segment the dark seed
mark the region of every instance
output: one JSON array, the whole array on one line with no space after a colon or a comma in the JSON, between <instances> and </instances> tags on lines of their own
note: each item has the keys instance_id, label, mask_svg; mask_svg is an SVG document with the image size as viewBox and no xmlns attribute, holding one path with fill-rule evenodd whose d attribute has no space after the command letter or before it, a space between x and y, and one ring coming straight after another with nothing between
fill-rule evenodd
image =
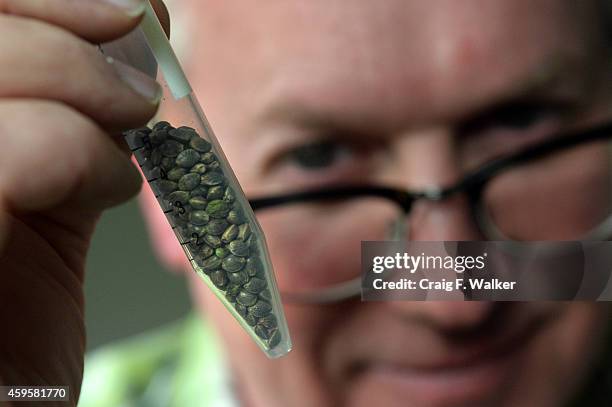
<instances>
[{"instance_id":1,"label":"dark seed","mask_svg":"<svg viewBox=\"0 0 612 407\"><path fill-rule=\"evenodd\" d=\"M237 272L243 269L245 265L246 262L244 258L239 257L231 255L223 259L222 268L225 270L229 272Z\"/></svg>"},{"instance_id":2,"label":"dark seed","mask_svg":"<svg viewBox=\"0 0 612 407\"><path fill-rule=\"evenodd\" d=\"M201 176L201 183L206 186L211 186L220 185L224 183L224 178L222 174L214 172L210 172L212 173L207 173Z\"/></svg>"},{"instance_id":3,"label":"dark seed","mask_svg":"<svg viewBox=\"0 0 612 407\"><path fill-rule=\"evenodd\" d=\"M268 346L271 348L273 348L277 346L280 343L281 337L280 333L278 329L276 329L271 335L271 336L268 342Z\"/></svg>"},{"instance_id":4,"label":"dark seed","mask_svg":"<svg viewBox=\"0 0 612 407\"><path fill-rule=\"evenodd\" d=\"M227 216L227 221L233 224L239 224L243 222L244 222L244 218L242 214L237 210L230 210L230 211Z\"/></svg>"},{"instance_id":5,"label":"dark seed","mask_svg":"<svg viewBox=\"0 0 612 407\"><path fill-rule=\"evenodd\" d=\"M200 155L196 151L192 149L186 149L179 154L176 159L176 164L181 167L187 169L191 169L194 165L198 163L200 159Z\"/></svg>"},{"instance_id":6,"label":"dark seed","mask_svg":"<svg viewBox=\"0 0 612 407\"><path fill-rule=\"evenodd\" d=\"M252 306L253 305L257 302L257 297L254 295L250 293L243 291L241 291L237 297L237 302L248 307Z\"/></svg>"},{"instance_id":7,"label":"dark seed","mask_svg":"<svg viewBox=\"0 0 612 407\"><path fill-rule=\"evenodd\" d=\"M220 268L222 262L223 261L215 256L210 256L200 264L200 267L206 272L211 272Z\"/></svg>"},{"instance_id":8,"label":"dark seed","mask_svg":"<svg viewBox=\"0 0 612 407\"><path fill-rule=\"evenodd\" d=\"M209 171L214 171L219 169L220 167L220 165L218 161L214 161L207 165L207 167Z\"/></svg>"},{"instance_id":9,"label":"dark seed","mask_svg":"<svg viewBox=\"0 0 612 407\"><path fill-rule=\"evenodd\" d=\"M270 302L271 300L270 290L266 289L259 293L259 297L265 300Z\"/></svg>"},{"instance_id":10,"label":"dark seed","mask_svg":"<svg viewBox=\"0 0 612 407\"><path fill-rule=\"evenodd\" d=\"M159 130L171 128L173 127L166 121L159 121L161 122L157 122L153 127L153 129L154 131Z\"/></svg>"},{"instance_id":11,"label":"dark seed","mask_svg":"<svg viewBox=\"0 0 612 407\"><path fill-rule=\"evenodd\" d=\"M205 153L209 152L211 148L211 144L207 141L200 137L196 135L190 139L190 147L195 150L201 153Z\"/></svg>"},{"instance_id":12,"label":"dark seed","mask_svg":"<svg viewBox=\"0 0 612 407\"><path fill-rule=\"evenodd\" d=\"M257 324L254 329L256 335L265 340L269 339L269 330L265 327L259 324Z\"/></svg>"},{"instance_id":13,"label":"dark seed","mask_svg":"<svg viewBox=\"0 0 612 407\"><path fill-rule=\"evenodd\" d=\"M201 237L205 235L205 227L201 226L197 226L192 224L190 224L187 230L188 230L189 236L192 237L195 235L199 237Z\"/></svg>"},{"instance_id":14,"label":"dark seed","mask_svg":"<svg viewBox=\"0 0 612 407\"><path fill-rule=\"evenodd\" d=\"M161 164L162 156L161 152L158 150L154 150L151 154L151 162L153 166L158 166Z\"/></svg>"},{"instance_id":15,"label":"dark seed","mask_svg":"<svg viewBox=\"0 0 612 407\"><path fill-rule=\"evenodd\" d=\"M202 226L207 224L209 220L209 218L208 214L204 211L194 211L190 213L189 219L191 223L198 226Z\"/></svg>"},{"instance_id":16,"label":"dark seed","mask_svg":"<svg viewBox=\"0 0 612 407\"><path fill-rule=\"evenodd\" d=\"M246 283L248 280L248 276L243 272L238 272L236 273L228 273L228 279L234 284L242 285Z\"/></svg>"},{"instance_id":17,"label":"dark seed","mask_svg":"<svg viewBox=\"0 0 612 407\"><path fill-rule=\"evenodd\" d=\"M239 315L241 315L243 318L246 317L246 316L248 312L247 307L239 303L235 303L235 308Z\"/></svg>"},{"instance_id":18,"label":"dark seed","mask_svg":"<svg viewBox=\"0 0 612 407\"><path fill-rule=\"evenodd\" d=\"M156 184L160 192L165 195L173 192L176 191L177 187L177 183L167 180L160 180L156 182Z\"/></svg>"},{"instance_id":19,"label":"dark seed","mask_svg":"<svg viewBox=\"0 0 612 407\"><path fill-rule=\"evenodd\" d=\"M228 243L235 239L238 234L238 227L235 225L230 225L223 233L221 238L224 243Z\"/></svg>"},{"instance_id":20,"label":"dark seed","mask_svg":"<svg viewBox=\"0 0 612 407\"><path fill-rule=\"evenodd\" d=\"M216 236L218 236L222 234L226 228L227 228L228 224L225 220L221 219L213 219L208 222L208 223L206 227L207 232L211 235Z\"/></svg>"},{"instance_id":21,"label":"dark seed","mask_svg":"<svg viewBox=\"0 0 612 407\"><path fill-rule=\"evenodd\" d=\"M192 198L188 201L190 206L197 210L203 210L205 209L208 202L202 197L198 196Z\"/></svg>"},{"instance_id":22,"label":"dark seed","mask_svg":"<svg viewBox=\"0 0 612 407\"><path fill-rule=\"evenodd\" d=\"M223 199L225 201L229 203L230 203L234 202L235 198L234 194L230 187L227 187L224 194Z\"/></svg>"},{"instance_id":23,"label":"dark seed","mask_svg":"<svg viewBox=\"0 0 612 407\"><path fill-rule=\"evenodd\" d=\"M225 218L228 214L230 210L229 205L225 202L221 200L214 200L209 202L207 206L206 211L212 218Z\"/></svg>"},{"instance_id":24,"label":"dark seed","mask_svg":"<svg viewBox=\"0 0 612 407\"><path fill-rule=\"evenodd\" d=\"M270 329L277 327L277 322L276 318L273 314L269 314L269 315L263 317L258 321L258 325L262 325L267 328Z\"/></svg>"},{"instance_id":25,"label":"dark seed","mask_svg":"<svg viewBox=\"0 0 612 407\"><path fill-rule=\"evenodd\" d=\"M168 195L167 199L172 205L176 205L176 203L180 203L181 205L185 205L188 203L189 199L189 194L188 192L180 191L175 191Z\"/></svg>"},{"instance_id":26,"label":"dark seed","mask_svg":"<svg viewBox=\"0 0 612 407\"><path fill-rule=\"evenodd\" d=\"M179 188L184 191L190 191L196 188L200 183L200 177L198 174L190 173L185 175L179 180L178 185Z\"/></svg>"},{"instance_id":27,"label":"dark seed","mask_svg":"<svg viewBox=\"0 0 612 407\"><path fill-rule=\"evenodd\" d=\"M206 168L205 164L201 163L196 163L190 170L190 172L199 174L201 175L205 173L206 172Z\"/></svg>"},{"instance_id":28,"label":"dark seed","mask_svg":"<svg viewBox=\"0 0 612 407\"><path fill-rule=\"evenodd\" d=\"M149 139L152 145L157 146L158 146L165 142L168 136L168 134L167 130L156 130L150 134Z\"/></svg>"},{"instance_id":29,"label":"dark seed","mask_svg":"<svg viewBox=\"0 0 612 407\"><path fill-rule=\"evenodd\" d=\"M207 199L212 200L217 200L222 198L224 193L223 191L223 187L219 186L214 186L210 188L207 195Z\"/></svg>"},{"instance_id":30,"label":"dark seed","mask_svg":"<svg viewBox=\"0 0 612 407\"><path fill-rule=\"evenodd\" d=\"M201 161L205 164L209 164L216 160L216 159L215 155L211 152L207 152L201 155Z\"/></svg>"},{"instance_id":31,"label":"dark seed","mask_svg":"<svg viewBox=\"0 0 612 407\"><path fill-rule=\"evenodd\" d=\"M272 306L266 301L259 299L255 304L249 307L249 313L250 313L256 317L259 318L263 317L269 314L270 314L271 310L272 310Z\"/></svg>"},{"instance_id":32,"label":"dark seed","mask_svg":"<svg viewBox=\"0 0 612 407\"><path fill-rule=\"evenodd\" d=\"M245 267L245 271L250 277L259 276L262 272L262 266L259 260L251 257L247 259Z\"/></svg>"},{"instance_id":33,"label":"dark seed","mask_svg":"<svg viewBox=\"0 0 612 407\"><path fill-rule=\"evenodd\" d=\"M243 223L245 224L240 225L238 229L238 236L237 234L238 239L245 241L251 236L251 231L250 227L248 223Z\"/></svg>"},{"instance_id":34,"label":"dark seed","mask_svg":"<svg viewBox=\"0 0 612 407\"><path fill-rule=\"evenodd\" d=\"M193 129L189 130L186 130L190 128L181 127L176 129L171 130L168 132L169 138L179 142L184 145L188 144L192 136L195 132Z\"/></svg>"},{"instance_id":35,"label":"dark seed","mask_svg":"<svg viewBox=\"0 0 612 407\"><path fill-rule=\"evenodd\" d=\"M177 181L188 172L185 169L181 168L172 168L167 174L167 179L172 180L170 181L179 182Z\"/></svg>"},{"instance_id":36,"label":"dark seed","mask_svg":"<svg viewBox=\"0 0 612 407\"><path fill-rule=\"evenodd\" d=\"M200 245L202 246L198 246L196 253L197 253L195 257L196 263L200 264L206 259L210 258L213 254L213 249L210 247L206 245Z\"/></svg>"},{"instance_id":37,"label":"dark seed","mask_svg":"<svg viewBox=\"0 0 612 407\"><path fill-rule=\"evenodd\" d=\"M253 277L245 284L244 285L244 290L251 293L256 294L260 293L263 289L265 289L267 284L265 280L259 278Z\"/></svg>"},{"instance_id":38,"label":"dark seed","mask_svg":"<svg viewBox=\"0 0 612 407\"><path fill-rule=\"evenodd\" d=\"M248 314L244 317L245 323L246 321L248 325L253 327L255 326L257 322L257 318L250 314Z\"/></svg>"},{"instance_id":39,"label":"dark seed","mask_svg":"<svg viewBox=\"0 0 612 407\"><path fill-rule=\"evenodd\" d=\"M236 298L240 291L241 287L238 285L233 284L229 278L229 285L227 286L226 293L226 298L232 302L236 302Z\"/></svg>"},{"instance_id":40,"label":"dark seed","mask_svg":"<svg viewBox=\"0 0 612 407\"><path fill-rule=\"evenodd\" d=\"M218 288L222 288L226 286L228 282L227 277L225 272L221 270L218 270L211 272L210 276L211 280L216 287Z\"/></svg>"},{"instance_id":41,"label":"dark seed","mask_svg":"<svg viewBox=\"0 0 612 407\"><path fill-rule=\"evenodd\" d=\"M160 144L159 150L163 156L170 157L177 157L184 149L183 145L173 140L168 140L161 145Z\"/></svg>"},{"instance_id":42,"label":"dark seed","mask_svg":"<svg viewBox=\"0 0 612 407\"><path fill-rule=\"evenodd\" d=\"M207 187L201 185L192 190L191 192L191 196L194 197L198 196L199 197L206 197L208 189Z\"/></svg>"},{"instance_id":43,"label":"dark seed","mask_svg":"<svg viewBox=\"0 0 612 407\"><path fill-rule=\"evenodd\" d=\"M214 248L217 248L221 246L222 244L221 239L217 236L210 235L206 235L204 239L206 243L210 246Z\"/></svg>"},{"instance_id":44,"label":"dark seed","mask_svg":"<svg viewBox=\"0 0 612 407\"><path fill-rule=\"evenodd\" d=\"M174 159L170 157L163 157L160 165L162 169L167 172L174 168Z\"/></svg>"},{"instance_id":45,"label":"dark seed","mask_svg":"<svg viewBox=\"0 0 612 407\"><path fill-rule=\"evenodd\" d=\"M229 251L235 256L244 257L248 256L249 251L249 247L248 246L244 241L240 240L234 240L229 243L228 246Z\"/></svg>"}]
</instances>

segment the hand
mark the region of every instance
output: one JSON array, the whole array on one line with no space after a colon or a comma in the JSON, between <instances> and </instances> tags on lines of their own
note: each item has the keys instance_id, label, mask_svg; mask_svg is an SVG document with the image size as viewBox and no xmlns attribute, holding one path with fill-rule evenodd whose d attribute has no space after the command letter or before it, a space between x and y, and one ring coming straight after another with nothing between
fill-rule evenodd
<instances>
[{"instance_id":1,"label":"hand","mask_svg":"<svg viewBox=\"0 0 612 407\"><path fill-rule=\"evenodd\" d=\"M84 0L0 0L0 159L0 383L4 385L69 385L71 405L76 405L81 385L85 344L82 289L86 251L97 220L102 210L127 200L139 191L141 179L118 135L121 130L141 126L151 118L157 110L160 88L156 82L121 64L107 62L94 44L118 39L137 26L141 19L142 4L135 0L122 1ZM155 8L167 19L165 9L159 1ZM129 4L132 9L122 9L117 3Z\"/></svg>"}]
</instances>

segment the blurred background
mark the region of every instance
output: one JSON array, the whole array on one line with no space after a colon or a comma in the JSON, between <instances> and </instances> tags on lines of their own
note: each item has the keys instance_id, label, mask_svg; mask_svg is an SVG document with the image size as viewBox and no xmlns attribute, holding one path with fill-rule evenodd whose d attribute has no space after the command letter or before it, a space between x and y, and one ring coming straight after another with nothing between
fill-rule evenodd
<instances>
[{"instance_id":1,"label":"blurred background","mask_svg":"<svg viewBox=\"0 0 612 407\"><path fill-rule=\"evenodd\" d=\"M151 246L144 222L135 198L126 204L108 211L103 215L93 239L87 264L85 285L86 305L86 323L88 339L88 351L109 342L151 329L179 318L186 314L190 308L189 297L184 279L179 275L166 270L160 265Z\"/></svg>"}]
</instances>

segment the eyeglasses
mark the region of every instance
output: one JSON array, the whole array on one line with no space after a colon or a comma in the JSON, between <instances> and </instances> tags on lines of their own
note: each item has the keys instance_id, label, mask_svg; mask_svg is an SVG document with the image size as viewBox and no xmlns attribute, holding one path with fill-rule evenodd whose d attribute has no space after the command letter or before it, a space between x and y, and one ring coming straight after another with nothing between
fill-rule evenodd
<instances>
[{"instance_id":1,"label":"eyeglasses","mask_svg":"<svg viewBox=\"0 0 612 407\"><path fill-rule=\"evenodd\" d=\"M285 300L297 302L333 302L359 295L361 241L410 239L411 209L417 201L444 201L454 197L465 196L467 214L485 240L607 240L612 234L612 123L582 131L558 135L512 154L488 162L453 185L446 187L433 187L420 191L410 191L393 187L364 185L345 185L249 199L264 232L275 268L284 271L277 275L279 287Z\"/></svg>"}]
</instances>

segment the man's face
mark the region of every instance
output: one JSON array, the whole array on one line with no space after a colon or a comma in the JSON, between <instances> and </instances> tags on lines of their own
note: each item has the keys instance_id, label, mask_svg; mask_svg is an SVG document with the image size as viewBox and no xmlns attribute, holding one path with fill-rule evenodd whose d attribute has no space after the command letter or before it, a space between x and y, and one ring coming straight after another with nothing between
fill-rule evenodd
<instances>
[{"instance_id":1,"label":"man's face","mask_svg":"<svg viewBox=\"0 0 612 407\"><path fill-rule=\"evenodd\" d=\"M571 127L607 113L596 106L609 94L607 58L597 2L541 0L469 0L307 1L225 2L192 0L183 5L190 17L187 62L189 75L206 113L247 195L254 196L340 183L362 182L416 189L453 182L466 170L500 154L508 153L564 127ZM277 406L351 405L428 406L558 406L577 388L600 345L608 309L589 303L555 304L532 303L510 304L433 302L362 303L356 300L334 305L285 305L295 350L280 360L268 361L200 280L191 273L196 301L221 332L242 397L254 405ZM322 232L315 216L328 216L328 229L346 237L341 231L356 227L354 237L375 213L366 211L342 211L343 222L331 220L324 210L311 210L307 216L293 216L291 223L262 219L280 285L308 284L310 276L351 274L359 267L359 254L343 250L343 241L327 239L334 244L312 246ZM410 220L412 240L466 240L483 238L467 215L464 201L458 199L443 203L417 204ZM537 230L569 230L572 218L562 225L539 225ZM512 106L518 117L495 117L504 106ZM294 238L291 229L310 230L308 240ZM472 123L486 123L470 134L460 131ZM562 113L573 112L571 121Z\"/></svg>"}]
</instances>

